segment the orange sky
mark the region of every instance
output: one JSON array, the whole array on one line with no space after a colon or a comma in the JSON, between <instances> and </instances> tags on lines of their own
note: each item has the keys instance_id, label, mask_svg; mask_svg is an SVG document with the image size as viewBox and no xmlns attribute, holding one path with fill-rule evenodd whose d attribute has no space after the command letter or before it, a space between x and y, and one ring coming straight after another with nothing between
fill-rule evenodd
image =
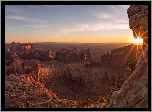
<instances>
[{"instance_id":1,"label":"orange sky","mask_svg":"<svg viewBox=\"0 0 152 112\"><path fill-rule=\"evenodd\" d=\"M79 32L75 33L72 34L72 33L64 35L60 35L56 37L52 37L48 34L38 33L33 33L21 34L19 33L11 35L7 34L6 33L7 39L6 37L7 41L5 42L10 43L13 41L16 42L48 42L72 42L89 43L129 43L127 42L132 43L134 42L133 33L132 35L132 30L128 29L129 30L119 30L119 33L115 32L117 31L109 30L105 31L91 32L87 33L87 32L78 34L80 33ZM108 32L110 33L107 33Z\"/></svg>"}]
</instances>

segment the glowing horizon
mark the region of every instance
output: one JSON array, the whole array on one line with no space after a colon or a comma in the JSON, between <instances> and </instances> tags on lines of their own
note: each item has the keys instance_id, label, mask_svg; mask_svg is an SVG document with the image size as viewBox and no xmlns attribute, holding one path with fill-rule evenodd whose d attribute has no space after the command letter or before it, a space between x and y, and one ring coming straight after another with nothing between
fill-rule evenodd
<instances>
[{"instance_id":1,"label":"glowing horizon","mask_svg":"<svg viewBox=\"0 0 152 112\"><path fill-rule=\"evenodd\" d=\"M132 37L133 33L131 29L129 29L129 21L127 13L127 9L129 5L77 5L39 5L41 6L33 5L11 5L7 6L6 4L5 13L5 35L6 35L5 39L6 43L17 42L25 43L32 42L68 42L91 43L133 43Z\"/></svg>"}]
</instances>

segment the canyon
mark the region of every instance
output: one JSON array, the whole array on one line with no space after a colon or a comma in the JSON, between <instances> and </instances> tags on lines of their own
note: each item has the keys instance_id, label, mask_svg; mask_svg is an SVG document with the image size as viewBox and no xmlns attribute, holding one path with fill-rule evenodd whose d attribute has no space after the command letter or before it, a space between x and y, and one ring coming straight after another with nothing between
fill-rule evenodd
<instances>
[{"instance_id":1,"label":"canyon","mask_svg":"<svg viewBox=\"0 0 152 112\"><path fill-rule=\"evenodd\" d=\"M148 108L148 5L131 5L127 10L129 21L129 25L133 32L133 36L136 38L139 37L143 39L143 46L134 44L111 49L108 52L108 50L100 55L98 50L98 53L100 58L99 60L95 59L94 51L90 48L81 49L83 48L74 47L58 49L54 52L54 49L50 49L46 51L38 49L31 43L24 43L24 44L12 42L8 48L5 52L5 108L30 108L34 107L51 108ZM132 61L134 66L129 65ZM13 103L17 101L19 103ZM87 99L84 103L83 101ZM90 100L92 101L90 104Z\"/></svg>"}]
</instances>

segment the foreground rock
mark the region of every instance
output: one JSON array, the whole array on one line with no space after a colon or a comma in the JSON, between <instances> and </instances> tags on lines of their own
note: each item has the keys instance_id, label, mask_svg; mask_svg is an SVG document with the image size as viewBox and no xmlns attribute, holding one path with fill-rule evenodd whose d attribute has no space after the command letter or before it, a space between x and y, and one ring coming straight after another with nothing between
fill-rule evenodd
<instances>
[{"instance_id":1,"label":"foreground rock","mask_svg":"<svg viewBox=\"0 0 152 112\"><path fill-rule=\"evenodd\" d=\"M108 103L106 102L100 102L94 105L87 101L89 101L89 100L81 102L79 102L72 100L65 99L61 99L54 93L52 91L45 88L44 85L39 82L34 80L29 74L17 75L19 74L11 74L7 76L5 76L5 108L102 108Z\"/></svg>"},{"instance_id":2,"label":"foreground rock","mask_svg":"<svg viewBox=\"0 0 152 112\"><path fill-rule=\"evenodd\" d=\"M16 74L10 74L10 75L5 77L5 108L72 108L75 106L77 106L77 102L75 101L64 99L59 99L56 95L56 94L49 90L44 87L44 85L39 82L35 81L30 75L26 74L20 75Z\"/></svg>"},{"instance_id":3,"label":"foreground rock","mask_svg":"<svg viewBox=\"0 0 152 112\"><path fill-rule=\"evenodd\" d=\"M133 31L133 34L135 38L139 37L143 38L143 49L139 54L138 61L135 69L131 75L129 77L123 84L119 91L117 91L113 92L112 97L111 95L109 106L108 104L107 108L148 108L148 6L146 5L131 5L128 9L127 11L129 19L129 23L130 27Z\"/></svg>"},{"instance_id":4,"label":"foreground rock","mask_svg":"<svg viewBox=\"0 0 152 112\"><path fill-rule=\"evenodd\" d=\"M143 54L140 55L138 59L137 67L127 80L124 83L119 91L117 91L113 92L112 97L111 95L110 104L106 107L111 108L148 108L148 49L147 47Z\"/></svg>"}]
</instances>

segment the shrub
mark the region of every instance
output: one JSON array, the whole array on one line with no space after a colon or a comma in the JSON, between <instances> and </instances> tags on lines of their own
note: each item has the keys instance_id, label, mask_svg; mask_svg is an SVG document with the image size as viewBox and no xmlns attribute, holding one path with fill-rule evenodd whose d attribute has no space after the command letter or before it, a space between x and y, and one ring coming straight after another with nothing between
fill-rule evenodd
<instances>
[{"instance_id":1,"label":"shrub","mask_svg":"<svg viewBox=\"0 0 152 112\"><path fill-rule=\"evenodd\" d=\"M17 102L15 107L18 108L25 108L24 104L20 102Z\"/></svg>"},{"instance_id":2,"label":"shrub","mask_svg":"<svg viewBox=\"0 0 152 112\"><path fill-rule=\"evenodd\" d=\"M77 107L78 108L88 108L91 104L91 100L89 99L86 100L78 102Z\"/></svg>"},{"instance_id":3,"label":"shrub","mask_svg":"<svg viewBox=\"0 0 152 112\"><path fill-rule=\"evenodd\" d=\"M101 103L108 102L110 97L110 95L105 95L107 96L99 96L97 103Z\"/></svg>"},{"instance_id":4,"label":"shrub","mask_svg":"<svg viewBox=\"0 0 152 112\"><path fill-rule=\"evenodd\" d=\"M129 58L126 65L127 65L127 66L131 71L132 73L134 71L136 66L137 61L138 60L134 59Z\"/></svg>"},{"instance_id":5,"label":"shrub","mask_svg":"<svg viewBox=\"0 0 152 112\"><path fill-rule=\"evenodd\" d=\"M32 102L28 101L25 103L27 104L27 108L31 108L33 106Z\"/></svg>"}]
</instances>

